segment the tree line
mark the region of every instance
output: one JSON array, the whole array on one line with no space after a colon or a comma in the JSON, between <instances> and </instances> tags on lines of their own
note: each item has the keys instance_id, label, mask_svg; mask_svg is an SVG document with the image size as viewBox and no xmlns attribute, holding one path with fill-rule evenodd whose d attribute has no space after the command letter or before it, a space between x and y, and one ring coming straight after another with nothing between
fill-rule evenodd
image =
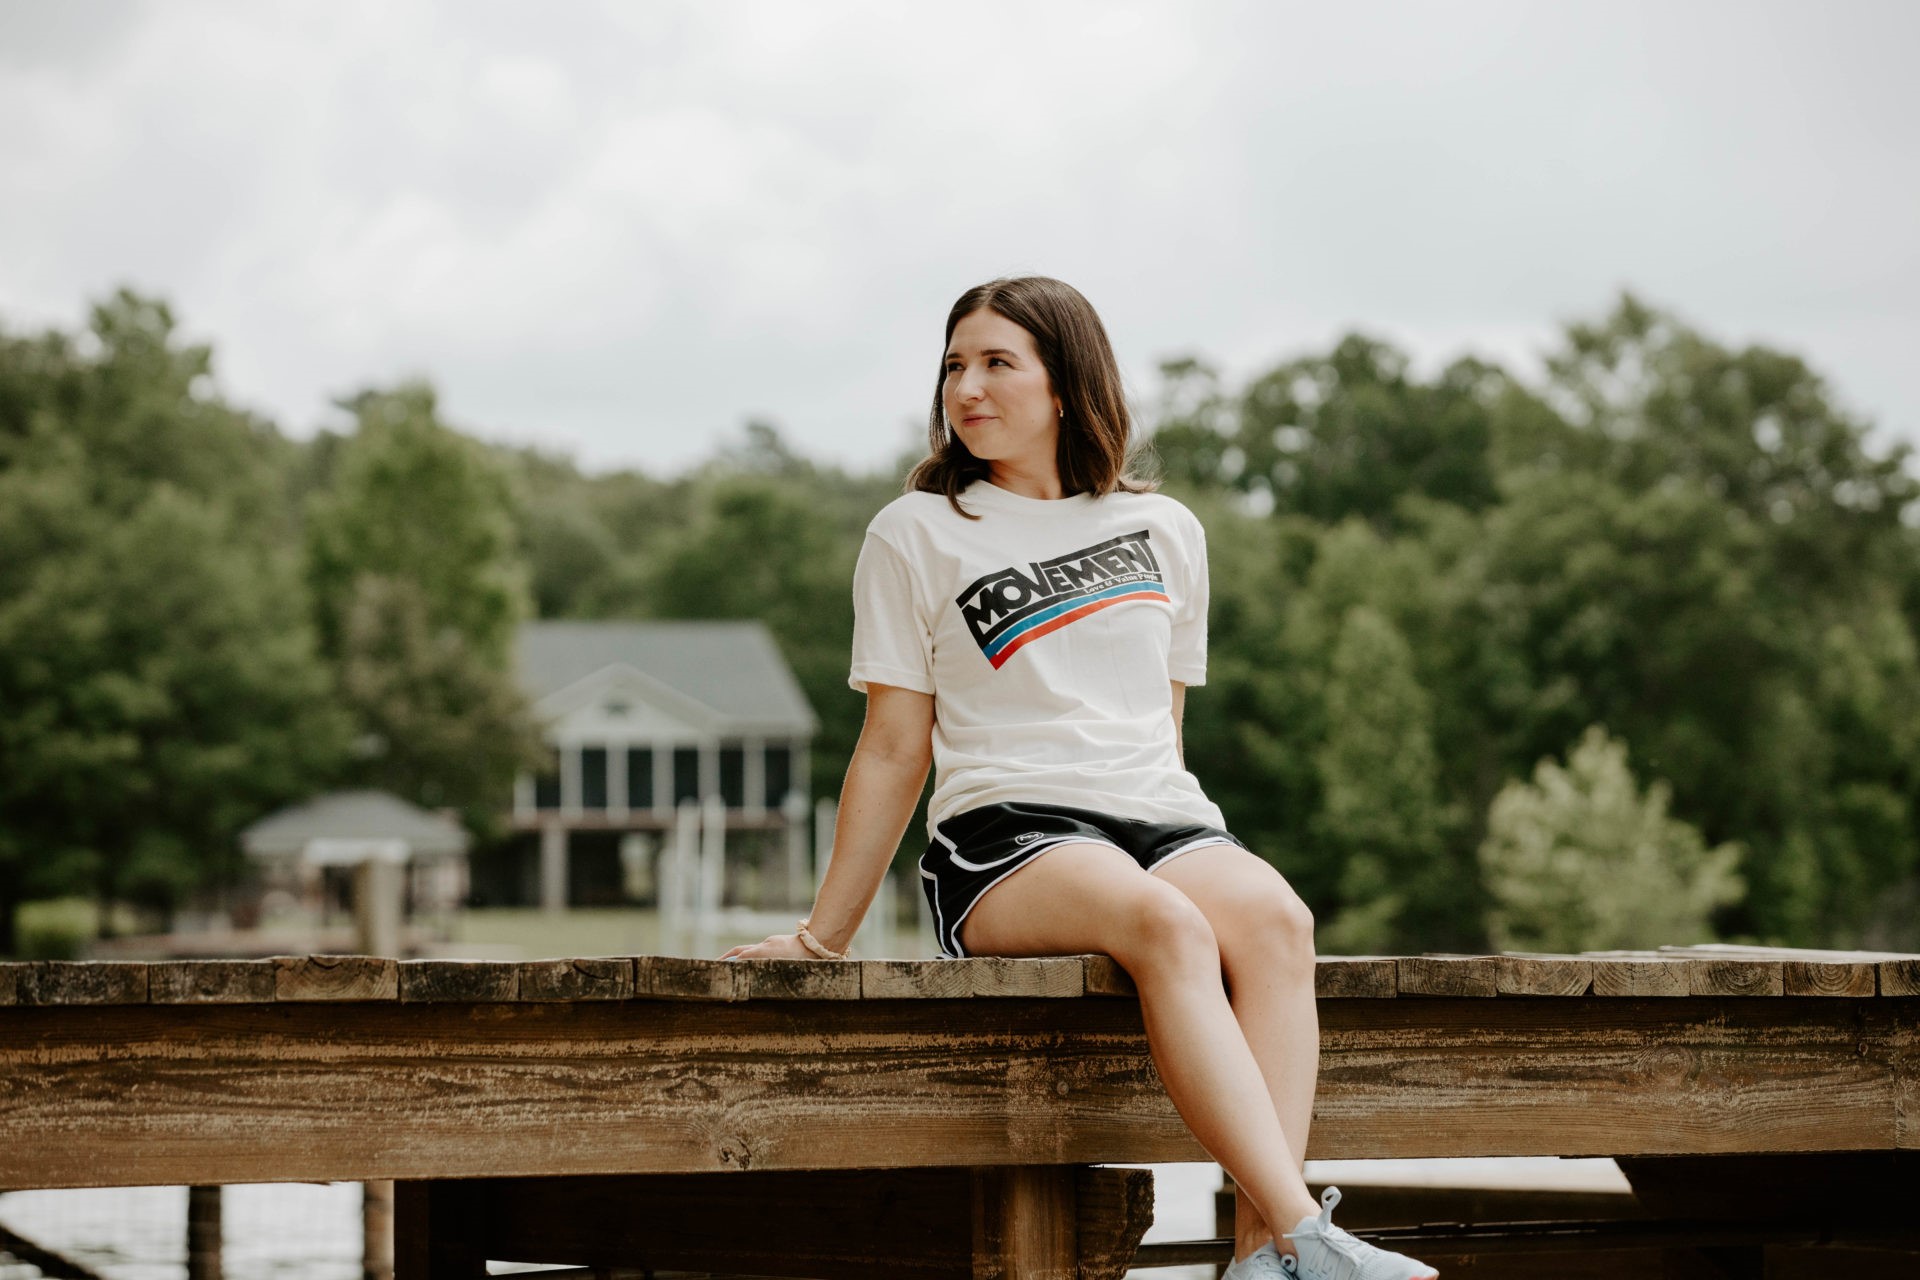
<instances>
[{"instance_id":1,"label":"tree line","mask_svg":"<svg viewBox=\"0 0 1920 1280\"><path fill-rule=\"evenodd\" d=\"M1159 398L1141 408L1142 466L1203 519L1212 569L1209 682L1186 705L1186 759L1241 836L1285 873L1316 910L1325 951L1556 949L1736 938L1809 945L1914 945L1920 878L1920 498L1905 446L1878 449L1804 360L1759 345L1733 349L1626 295L1597 320L1565 326L1538 378L1468 358L1423 377L1404 352L1361 333L1232 385L1197 356L1165 361ZM482 444L447 424L426 384L365 389L340 400L353 425L300 442L221 397L207 347L185 342L162 301L123 291L96 306L82 332L0 333L0 952L11 952L14 905L65 893L166 907L243 875L234 833L270 809L338 785L372 785L462 816L483 840L495 837L515 772L539 763L539 734L512 679L512 635L523 618L763 618L823 722L812 754L814 794L835 793L861 724L862 700L846 686L853 564L867 520L899 491L911 454L858 473L811 461L762 421L683 477L584 473L563 455ZM900 857L917 857L917 817Z\"/></svg>"}]
</instances>

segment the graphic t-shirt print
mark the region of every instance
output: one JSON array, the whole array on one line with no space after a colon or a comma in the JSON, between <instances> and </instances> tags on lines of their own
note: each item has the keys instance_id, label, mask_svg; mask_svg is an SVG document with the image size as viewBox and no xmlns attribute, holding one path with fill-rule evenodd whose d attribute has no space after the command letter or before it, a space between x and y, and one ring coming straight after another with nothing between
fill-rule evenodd
<instances>
[{"instance_id":1,"label":"graphic t-shirt print","mask_svg":"<svg viewBox=\"0 0 1920 1280\"><path fill-rule=\"evenodd\" d=\"M1155 600L1170 603L1157 561L1149 545L1149 531L1142 529L1042 562L1029 562L1030 573L1012 566L983 576L968 586L955 601L975 642L996 671L1024 645L1104 608L1132 600Z\"/></svg>"}]
</instances>

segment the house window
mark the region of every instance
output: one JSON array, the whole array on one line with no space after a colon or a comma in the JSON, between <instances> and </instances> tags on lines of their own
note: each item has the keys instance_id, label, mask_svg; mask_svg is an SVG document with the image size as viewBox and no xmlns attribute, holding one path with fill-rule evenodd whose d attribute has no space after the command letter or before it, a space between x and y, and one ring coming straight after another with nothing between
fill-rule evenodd
<instances>
[{"instance_id":1,"label":"house window","mask_svg":"<svg viewBox=\"0 0 1920 1280\"><path fill-rule=\"evenodd\" d=\"M792 754L790 746L769 744L765 751L765 806L770 809L778 809L784 802L787 794L792 788Z\"/></svg>"},{"instance_id":2,"label":"house window","mask_svg":"<svg viewBox=\"0 0 1920 1280\"><path fill-rule=\"evenodd\" d=\"M673 778L674 790L673 801L676 806L684 800L700 801L700 783L699 752L697 748L682 747L673 749Z\"/></svg>"},{"instance_id":3,"label":"house window","mask_svg":"<svg viewBox=\"0 0 1920 1280\"><path fill-rule=\"evenodd\" d=\"M654 801L653 752L646 748L630 747L626 754L627 795L629 807L635 809L651 809Z\"/></svg>"},{"instance_id":4,"label":"house window","mask_svg":"<svg viewBox=\"0 0 1920 1280\"><path fill-rule=\"evenodd\" d=\"M582 773L582 808L589 810L605 810L608 806L608 750L603 747L585 747L581 751Z\"/></svg>"},{"instance_id":5,"label":"house window","mask_svg":"<svg viewBox=\"0 0 1920 1280\"><path fill-rule=\"evenodd\" d=\"M549 748L545 765L534 777L535 809L547 811L556 810L560 807L561 791L558 751Z\"/></svg>"},{"instance_id":6,"label":"house window","mask_svg":"<svg viewBox=\"0 0 1920 1280\"><path fill-rule=\"evenodd\" d=\"M719 769L721 794L725 805L730 808L742 808L745 804L745 763L744 748L739 745L721 746L719 753Z\"/></svg>"}]
</instances>

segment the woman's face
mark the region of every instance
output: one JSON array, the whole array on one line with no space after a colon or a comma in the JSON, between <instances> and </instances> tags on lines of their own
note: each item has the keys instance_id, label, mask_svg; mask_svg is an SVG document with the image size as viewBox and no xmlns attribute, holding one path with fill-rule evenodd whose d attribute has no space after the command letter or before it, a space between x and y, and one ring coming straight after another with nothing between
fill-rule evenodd
<instances>
[{"instance_id":1,"label":"woman's face","mask_svg":"<svg viewBox=\"0 0 1920 1280\"><path fill-rule=\"evenodd\" d=\"M980 309L962 318L955 327L947 352L943 404L947 420L962 443L979 459L1051 467L1056 456L1061 406L1027 329L990 310Z\"/></svg>"}]
</instances>

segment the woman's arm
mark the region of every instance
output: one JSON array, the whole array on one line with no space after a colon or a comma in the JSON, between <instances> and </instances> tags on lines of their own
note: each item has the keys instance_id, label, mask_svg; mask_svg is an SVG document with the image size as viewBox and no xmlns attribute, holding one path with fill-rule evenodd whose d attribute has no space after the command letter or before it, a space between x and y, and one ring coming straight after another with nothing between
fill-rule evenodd
<instances>
[{"instance_id":1,"label":"woman's arm","mask_svg":"<svg viewBox=\"0 0 1920 1280\"><path fill-rule=\"evenodd\" d=\"M842 788L834 836L833 855L809 919L809 931L828 949L844 952L876 894L915 808L932 759L933 697L914 690L868 682L865 721ZM794 933L731 949L722 958L814 958Z\"/></svg>"}]
</instances>

